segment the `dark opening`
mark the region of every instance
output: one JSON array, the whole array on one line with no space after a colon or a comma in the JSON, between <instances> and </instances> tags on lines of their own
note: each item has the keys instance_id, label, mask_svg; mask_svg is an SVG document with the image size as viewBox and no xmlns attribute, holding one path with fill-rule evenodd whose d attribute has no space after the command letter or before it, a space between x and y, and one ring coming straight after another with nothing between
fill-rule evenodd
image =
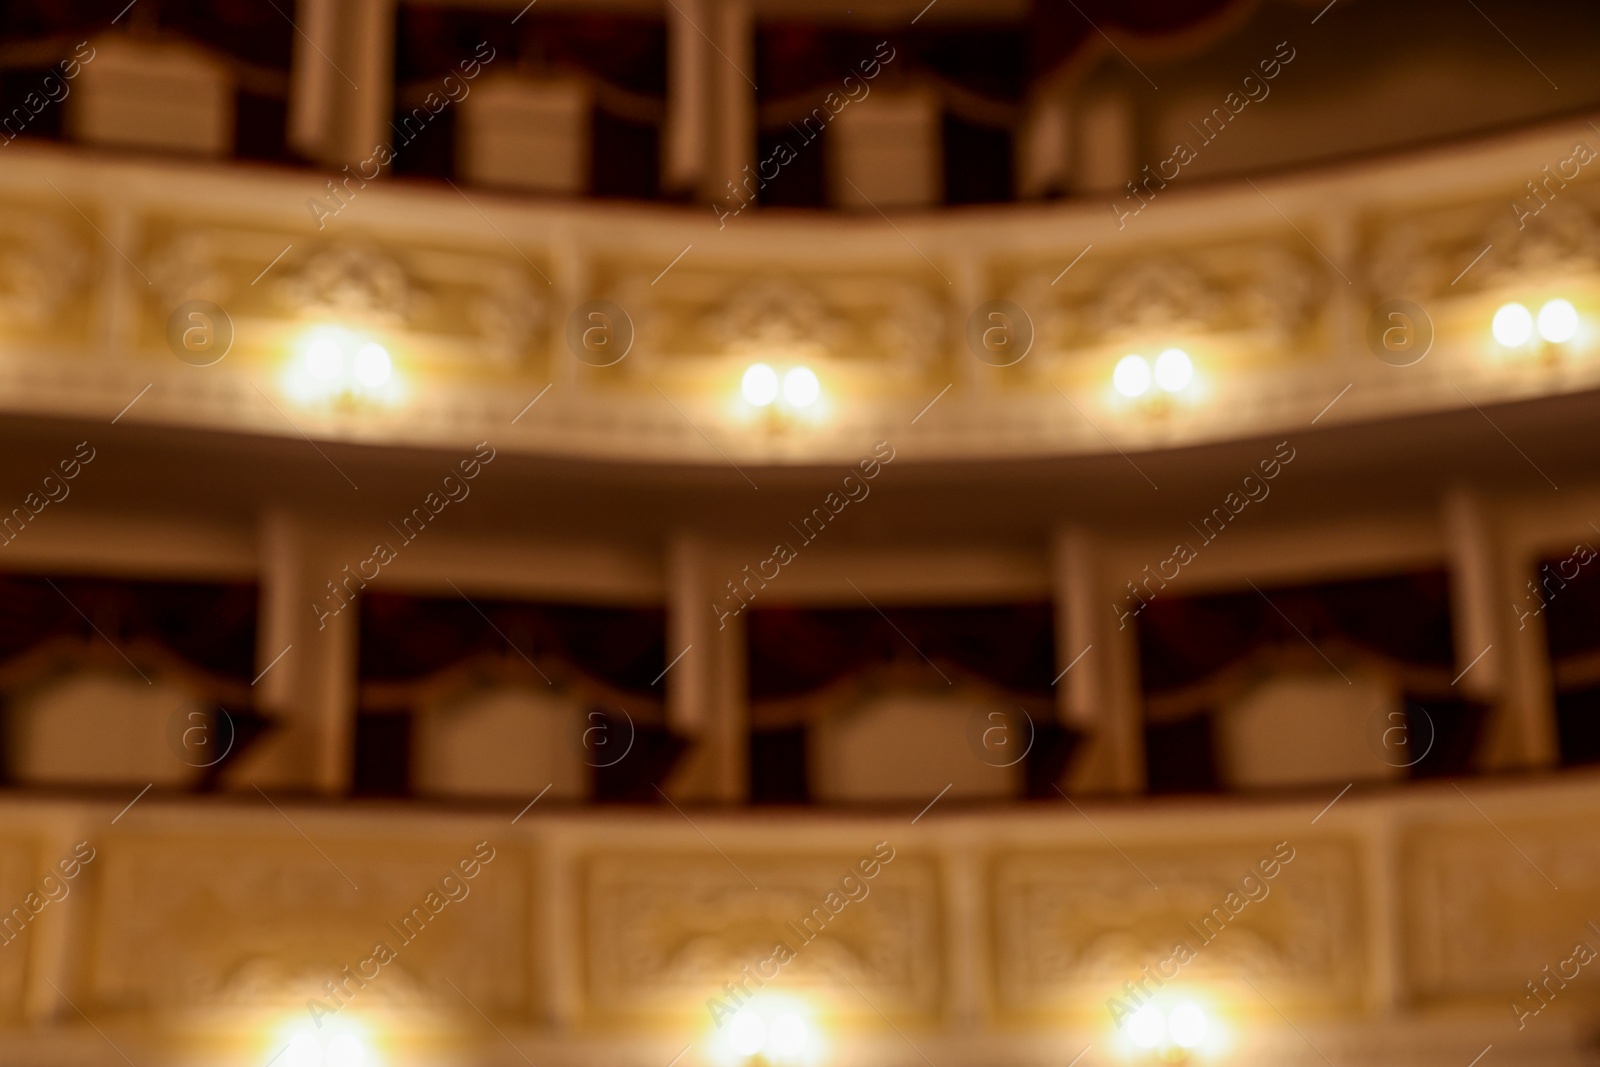
<instances>
[{"instance_id":1,"label":"dark opening","mask_svg":"<svg viewBox=\"0 0 1600 1067\"><path fill-rule=\"evenodd\" d=\"M807 731L803 725L779 729L754 731L750 734L750 797L754 804L804 804L810 801L807 774Z\"/></svg>"},{"instance_id":2,"label":"dark opening","mask_svg":"<svg viewBox=\"0 0 1600 1067\"><path fill-rule=\"evenodd\" d=\"M592 134L591 191L593 196L645 200L657 199L660 194L660 131L652 124L631 121L597 107L593 114Z\"/></svg>"},{"instance_id":3,"label":"dark opening","mask_svg":"<svg viewBox=\"0 0 1600 1067\"><path fill-rule=\"evenodd\" d=\"M1013 198L1013 154L1012 135L1009 130L967 122L946 113L943 124L945 201L950 204L1005 203Z\"/></svg>"},{"instance_id":4,"label":"dark opening","mask_svg":"<svg viewBox=\"0 0 1600 1067\"><path fill-rule=\"evenodd\" d=\"M1211 716L1203 714L1176 722L1147 724L1144 732L1146 749L1147 789L1152 794L1215 792L1220 786L1217 775Z\"/></svg>"},{"instance_id":5,"label":"dark opening","mask_svg":"<svg viewBox=\"0 0 1600 1067\"><path fill-rule=\"evenodd\" d=\"M412 716L408 711L357 714L354 747L353 794L360 796L406 796L409 792L412 737Z\"/></svg>"},{"instance_id":6,"label":"dark opening","mask_svg":"<svg viewBox=\"0 0 1600 1067\"><path fill-rule=\"evenodd\" d=\"M763 130L758 137L758 167L753 169L765 182L765 187L758 190L759 203L766 206L783 207L824 207L827 202L827 139L825 130L819 134L813 131L809 140L794 128L786 126L773 130ZM727 193L722 205L730 210L739 208L741 200ZM787 148L780 153L780 145Z\"/></svg>"},{"instance_id":7,"label":"dark opening","mask_svg":"<svg viewBox=\"0 0 1600 1067\"><path fill-rule=\"evenodd\" d=\"M1520 602L1510 605L1521 626L1544 624L1551 665L1551 674L1561 760L1566 765L1600 764L1600 578L1594 577L1600 566L1594 549L1588 541L1575 545L1571 551L1541 559L1534 578L1524 588Z\"/></svg>"},{"instance_id":8,"label":"dark opening","mask_svg":"<svg viewBox=\"0 0 1600 1067\"><path fill-rule=\"evenodd\" d=\"M258 95L241 91L236 94L236 130L235 155L242 159L275 162L283 162L292 158L286 142L288 108L286 99Z\"/></svg>"}]
</instances>

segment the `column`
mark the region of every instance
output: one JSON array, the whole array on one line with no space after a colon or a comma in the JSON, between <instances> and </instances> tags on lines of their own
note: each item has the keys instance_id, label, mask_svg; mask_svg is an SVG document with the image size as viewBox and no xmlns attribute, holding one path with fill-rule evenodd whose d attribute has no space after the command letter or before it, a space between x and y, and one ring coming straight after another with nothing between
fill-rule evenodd
<instances>
[{"instance_id":1,"label":"column","mask_svg":"<svg viewBox=\"0 0 1600 1067\"><path fill-rule=\"evenodd\" d=\"M27 926L15 948L0 947L24 955L28 962L21 988L21 1015L28 1025L41 1029L78 1016L62 994L78 999L86 977L75 963L74 948L88 943L90 918L84 907L48 907ZM74 856L77 843L87 841L95 851L87 871L105 862L106 848L110 835L128 826L112 827L104 815L91 820L84 805L73 805L32 831L42 865L52 872L59 861ZM5 905L9 908L22 903L20 898Z\"/></svg>"},{"instance_id":2,"label":"column","mask_svg":"<svg viewBox=\"0 0 1600 1067\"><path fill-rule=\"evenodd\" d=\"M749 791L749 733L746 618L742 614L727 621L726 627L711 632L712 664L712 718L709 738L714 745L715 763L712 785L716 800L729 803L741 803L747 799Z\"/></svg>"},{"instance_id":3,"label":"column","mask_svg":"<svg viewBox=\"0 0 1600 1067\"><path fill-rule=\"evenodd\" d=\"M1077 142L1071 154L1075 162L1076 190L1091 193L1111 193L1114 200L1122 196L1127 183L1135 178L1139 169L1134 159L1135 142L1133 108L1126 94L1109 91L1084 98L1078 106L1076 129Z\"/></svg>"},{"instance_id":4,"label":"column","mask_svg":"<svg viewBox=\"0 0 1600 1067\"><path fill-rule=\"evenodd\" d=\"M703 538L683 533L672 540L667 549L668 626L666 662L684 654L666 674L668 726L692 743L674 772L667 789L674 799L729 803L742 801L747 794L748 768L747 686L745 676L745 636L742 616L725 615L719 618L714 606L717 585L726 580L715 571L713 554Z\"/></svg>"},{"instance_id":5,"label":"column","mask_svg":"<svg viewBox=\"0 0 1600 1067\"><path fill-rule=\"evenodd\" d=\"M705 195L710 188L711 130L711 60L716 58L701 30L709 24L710 0L676 0L665 7L668 48L668 93L663 162L663 188L673 192Z\"/></svg>"},{"instance_id":6,"label":"column","mask_svg":"<svg viewBox=\"0 0 1600 1067\"><path fill-rule=\"evenodd\" d=\"M345 119L341 132L343 163L364 160L371 156L378 143L392 141L390 126L393 109L393 62L395 43L396 0L345 0L348 4L346 35L342 52L347 58L347 65L342 63L354 86L349 86L341 77L338 82L346 91ZM495 58L509 66L509 57L500 56Z\"/></svg>"},{"instance_id":7,"label":"column","mask_svg":"<svg viewBox=\"0 0 1600 1067\"><path fill-rule=\"evenodd\" d=\"M722 53L713 64L716 150L714 167L711 176L711 197L726 196L726 181L740 183L746 164L754 171L756 163L754 57L754 21L748 0L718 0L712 36Z\"/></svg>"},{"instance_id":8,"label":"column","mask_svg":"<svg viewBox=\"0 0 1600 1067\"><path fill-rule=\"evenodd\" d=\"M228 781L234 788L272 787L337 795L348 791L352 768L356 680L357 606L353 603L336 613L320 613L315 606L338 606L326 584L343 578L339 555L325 539L317 537L307 518L277 509L264 514L260 526L260 590L255 694L258 710L276 720L276 728L256 742L229 772Z\"/></svg>"},{"instance_id":9,"label":"column","mask_svg":"<svg viewBox=\"0 0 1600 1067\"><path fill-rule=\"evenodd\" d=\"M1071 139L1072 135L1071 104L1066 94L1048 83L1028 101L1016 151L1017 195L1024 200L1064 194L1070 187L1070 168L1072 164Z\"/></svg>"},{"instance_id":10,"label":"column","mask_svg":"<svg viewBox=\"0 0 1600 1067\"><path fill-rule=\"evenodd\" d=\"M288 140L293 149L328 166L339 167L367 159L379 142L388 142L392 103L392 65L394 45L395 0L298 0L289 110Z\"/></svg>"},{"instance_id":11,"label":"column","mask_svg":"<svg viewBox=\"0 0 1600 1067\"><path fill-rule=\"evenodd\" d=\"M1548 674L1548 657L1541 617L1529 616L1519 622L1513 605L1521 603L1526 581L1534 575L1534 563L1511 552L1486 500L1473 490L1455 489L1445 497L1442 514L1451 580L1452 628L1457 672L1462 672L1456 684L1463 697L1488 703L1490 711L1480 754L1484 769L1522 769L1549 766L1556 761L1557 748L1554 712Z\"/></svg>"},{"instance_id":12,"label":"column","mask_svg":"<svg viewBox=\"0 0 1600 1067\"><path fill-rule=\"evenodd\" d=\"M1092 533L1076 526L1057 530L1051 547L1055 603L1057 670L1063 672L1056 681L1057 707L1061 722L1085 736L1065 776L1065 788L1076 793L1138 793L1146 784L1135 625L1113 626L1112 598L1107 594L1100 556Z\"/></svg>"},{"instance_id":13,"label":"column","mask_svg":"<svg viewBox=\"0 0 1600 1067\"><path fill-rule=\"evenodd\" d=\"M295 23L299 31L294 38L290 91L287 139L293 149L311 158L331 163L339 94L334 84L340 77L324 55L331 56L338 52L337 39L338 12L335 0L299 0L295 6Z\"/></svg>"},{"instance_id":14,"label":"column","mask_svg":"<svg viewBox=\"0 0 1600 1067\"><path fill-rule=\"evenodd\" d=\"M668 545L666 562L668 606L666 662L670 662L686 647L691 649L666 675L668 726L682 736L698 739L704 734L708 717L710 684L709 639L715 614L712 609L707 547L704 541L691 535L679 535Z\"/></svg>"}]
</instances>

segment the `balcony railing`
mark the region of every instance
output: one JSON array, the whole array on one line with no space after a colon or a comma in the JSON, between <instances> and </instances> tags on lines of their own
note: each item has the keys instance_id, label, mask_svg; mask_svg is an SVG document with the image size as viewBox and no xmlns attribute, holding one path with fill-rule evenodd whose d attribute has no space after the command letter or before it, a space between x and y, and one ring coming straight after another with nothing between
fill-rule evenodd
<instances>
[{"instance_id":1,"label":"balcony railing","mask_svg":"<svg viewBox=\"0 0 1600 1067\"><path fill-rule=\"evenodd\" d=\"M1577 980L1533 996L1525 986L1591 936L1585 903L1597 893L1595 836L1573 828L1600 810L1600 786L1588 779L1293 796L1272 803L1115 806L1050 804L1005 814L948 807L857 817L750 818L688 808L594 814L514 804L497 813L313 807L265 794L217 804L148 796L3 801L4 950L0 952L0 1049L39 1062L137 1062L265 1063L298 1034L357 1033L395 1067L459 1054L512 1063L507 1043L536 1063L718 1063L720 1005L775 998L808 1014L829 1064L930 1061L941 1065L1064 1062L1091 1045L1106 1062L1135 1058L1119 1008L1186 998L1202 1004L1231 1061L1327 1056L1334 1062L1467 1063L1489 1044L1513 1063L1576 1055L1575 1012L1596 1006L1596 991Z\"/></svg>"},{"instance_id":2,"label":"balcony railing","mask_svg":"<svg viewBox=\"0 0 1600 1067\"><path fill-rule=\"evenodd\" d=\"M4 404L29 413L369 442L457 445L488 439L511 450L628 461L708 463L854 460L865 442L903 437L919 459L1125 452L1579 391L1596 384L1590 197L1581 185L1558 190L1535 219L1511 210L1544 163L1569 157L1577 124L1343 168L1241 183L1151 188L1141 211L1108 201L897 217L802 219L775 214L721 219L708 209L535 203L429 184L115 158L16 143L0 185L0 215L17 267L5 292ZM741 378L752 363L813 371L819 394L810 405L754 407L740 394ZM1534 312L1556 298L1575 305L1575 331L1503 344L1490 329L1499 305L1518 300ZM331 330L342 340L347 376L364 343L386 350L382 387L307 374L307 348ZM1161 374L1138 398L1121 394L1114 368L1131 352L1151 363L1169 347L1189 354L1190 379L1165 393Z\"/></svg>"}]
</instances>

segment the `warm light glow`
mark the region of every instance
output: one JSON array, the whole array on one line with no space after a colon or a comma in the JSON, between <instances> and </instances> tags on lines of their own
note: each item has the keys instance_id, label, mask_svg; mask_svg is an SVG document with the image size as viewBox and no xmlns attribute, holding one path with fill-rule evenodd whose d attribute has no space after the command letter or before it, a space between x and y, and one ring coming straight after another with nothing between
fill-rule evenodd
<instances>
[{"instance_id":1,"label":"warm light glow","mask_svg":"<svg viewBox=\"0 0 1600 1067\"><path fill-rule=\"evenodd\" d=\"M827 1062L828 1037L814 1006L801 999L789 996L762 993L745 1002L732 1016L724 1016L708 1036L705 1046L706 1062L714 1067L820 1067Z\"/></svg>"},{"instance_id":2,"label":"warm light glow","mask_svg":"<svg viewBox=\"0 0 1600 1067\"><path fill-rule=\"evenodd\" d=\"M820 393L820 384L815 374L808 368L801 366L790 369L783 378L783 395L785 402L791 406L799 408L807 407L816 401Z\"/></svg>"},{"instance_id":3,"label":"warm light glow","mask_svg":"<svg viewBox=\"0 0 1600 1067\"><path fill-rule=\"evenodd\" d=\"M380 344L369 342L358 349L355 354L353 364L353 373L356 380L361 386L370 389L379 388L387 382L390 376L392 367L390 356L385 348Z\"/></svg>"},{"instance_id":4,"label":"warm light glow","mask_svg":"<svg viewBox=\"0 0 1600 1067\"><path fill-rule=\"evenodd\" d=\"M276 1067L379 1067L367 1042L366 1028L357 1023L342 1019L319 1031L298 1022L288 1024L274 1044L282 1042L277 1051L271 1054Z\"/></svg>"},{"instance_id":5,"label":"warm light glow","mask_svg":"<svg viewBox=\"0 0 1600 1067\"><path fill-rule=\"evenodd\" d=\"M1149 363L1142 355L1130 354L1118 361L1113 373L1113 384L1117 391L1126 397L1133 398L1144 394L1149 389L1151 382L1151 369Z\"/></svg>"},{"instance_id":6,"label":"warm light glow","mask_svg":"<svg viewBox=\"0 0 1600 1067\"><path fill-rule=\"evenodd\" d=\"M768 1029L766 1047L773 1059L783 1062L794 1062L803 1059L809 1044L809 1028L804 1019L792 1012L785 1012L774 1019Z\"/></svg>"},{"instance_id":7,"label":"warm light glow","mask_svg":"<svg viewBox=\"0 0 1600 1067\"><path fill-rule=\"evenodd\" d=\"M1193 379L1193 367L1191 359L1186 352L1178 348L1168 348L1159 354L1154 365L1154 377L1157 385L1165 391L1174 393L1183 390Z\"/></svg>"},{"instance_id":8,"label":"warm light glow","mask_svg":"<svg viewBox=\"0 0 1600 1067\"><path fill-rule=\"evenodd\" d=\"M772 403L777 397L779 386L777 374L771 367L763 363L752 364L745 372L741 382L741 390L745 400L753 406L763 407Z\"/></svg>"},{"instance_id":9,"label":"warm light glow","mask_svg":"<svg viewBox=\"0 0 1600 1067\"><path fill-rule=\"evenodd\" d=\"M330 323L312 327L299 341L300 355L286 366L283 381L285 391L296 400L309 404L357 396L365 401L396 402L402 395L392 357L385 346L366 335Z\"/></svg>"},{"instance_id":10,"label":"warm light glow","mask_svg":"<svg viewBox=\"0 0 1600 1067\"><path fill-rule=\"evenodd\" d=\"M745 1056L754 1056L762 1051L766 1044L768 1036L766 1023L753 1010L745 1009L738 1012L729 1023L729 1042L736 1053Z\"/></svg>"},{"instance_id":11,"label":"warm light glow","mask_svg":"<svg viewBox=\"0 0 1600 1067\"><path fill-rule=\"evenodd\" d=\"M1121 1021L1115 1043L1123 1059L1130 1063L1156 1063L1187 1064L1202 1059L1215 1062L1229 1044L1226 1021L1214 1014L1215 1006L1202 994L1195 990L1195 995L1169 1000L1164 993L1144 1003Z\"/></svg>"},{"instance_id":12,"label":"warm light glow","mask_svg":"<svg viewBox=\"0 0 1600 1067\"><path fill-rule=\"evenodd\" d=\"M1170 1037L1174 1043L1186 1049L1195 1049L1203 1044L1209 1030L1209 1023L1202 1009L1192 1003L1182 1003L1173 1009L1167 1019L1167 1026Z\"/></svg>"},{"instance_id":13,"label":"warm light glow","mask_svg":"<svg viewBox=\"0 0 1600 1067\"><path fill-rule=\"evenodd\" d=\"M342 1034L331 1038L326 1047L326 1067L363 1067L366 1060L366 1049L359 1039L349 1034Z\"/></svg>"},{"instance_id":14,"label":"warm light glow","mask_svg":"<svg viewBox=\"0 0 1600 1067\"><path fill-rule=\"evenodd\" d=\"M308 370L313 377L324 382L331 382L342 373L344 362L344 354L336 340L328 336L322 336L313 340L307 348L305 357Z\"/></svg>"},{"instance_id":15,"label":"warm light glow","mask_svg":"<svg viewBox=\"0 0 1600 1067\"><path fill-rule=\"evenodd\" d=\"M291 1040L283 1054L283 1067L321 1067L324 1057L323 1046L312 1033L300 1033Z\"/></svg>"},{"instance_id":16,"label":"warm light glow","mask_svg":"<svg viewBox=\"0 0 1600 1067\"><path fill-rule=\"evenodd\" d=\"M1576 334L1579 322L1577 311L1571 303L1564 299L1554 299L1544 303L1537 316L1537 327L1540 337L1550 343L1562 343L1568 341Z\"/></svg>"},{"instance_id":17,"label":"warm light glow","mask_svg":"<svg viewBox=\"0 0 1600 1067\"><path fill-rule=\"evenodd\" d=\"M1496 313L1492 322L1492 333L1499 343L1507 347L1518 347L1526 343L1532 334L1534 324L1532 316L1526 307L1519 303L1504 304Z\"/></svg>"},{"instance_id":18,"label":"warm light glow","mask_svg":"<svg viewBox=\"0 0 1600 1067\"><path fill-rule=\"evenodd\" d=\"M1153 1004L1147 1004L1135 1011L1127 1021L1129 1036L1136 1045L1148 1049L1157 1047L1162 1041L1166 1031L1166 1022L1160 1010Z\"/></svg>"}]
</instances>

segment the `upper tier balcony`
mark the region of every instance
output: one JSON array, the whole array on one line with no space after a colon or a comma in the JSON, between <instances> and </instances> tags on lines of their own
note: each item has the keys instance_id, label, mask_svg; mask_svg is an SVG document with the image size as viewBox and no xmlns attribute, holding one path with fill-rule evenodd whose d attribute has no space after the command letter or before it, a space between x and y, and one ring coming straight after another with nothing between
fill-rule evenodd
<instances>
[{"instance_id":1,"label":"upper tier balcony","mask_svg":"<svg viewBox=\"0 0 1600 1067\"><path fill-rule=\"evenodd\" d=\"M428 183L325 176L239 165L166 162L15 143L0 182L0 225L10 246L0 404L21 414L154 424L379 444L457 446L489 438L510 451L648 463L706 464L853 461L863 442L890 436L918 419L918 459L996 459L1146 450L1376 420L1590 390L1600 379L1594 188L1555 176L1587 152L1588 123L1573 123L1340 167L1240 181L1149 180L1136 195L930 213L800 216L773 211L720 220L711 208L540 202ZM740 391L747 369L754 364L812 373L811 390ZM1495 316L1512 302L1527 309L1521 324ZM1172 348L1187 354L1174 373L1157 355Z\"/></svg>"},{"instance_id":2,"label":"upper tier balcony","mask_svg":"<svg viewBox=\"0 0 1600 1067\"><path fill-rule=\"evenodd\" d=\"M0 403L16 413L376 444L454 447L487 439L512 452L651 464L834 463L918 420L915 459L1008 459L1136 452L1476 407L1592 389L1597 372L1596 194L1584 171L1597 152L1592 76L1558 69L1569 90L1557 112L1531 64L1500 44L1488 58L1452 44L1431 58L1477 78L1458 116L1435 115L1400 70L1368 76L1354 98L1331 57L1351 38L1370 44L1376 11L1356 4L1337 21L1270 4L1246 18L1117 31L1101 52L1019 4L742 4L718 0L664 6L572 0L549 6L303 1L292 12L200 14L204 5L152 2L94 19L74 9L12 36L0 218L10 266L0 279ZM1042 33L1068 54L1024 58L1028 38ZM1249 74L1244 83L1215 81L1223 59ZM1570 50L1589 30L1567 25Z\"/></svg>"}]
</instances>

